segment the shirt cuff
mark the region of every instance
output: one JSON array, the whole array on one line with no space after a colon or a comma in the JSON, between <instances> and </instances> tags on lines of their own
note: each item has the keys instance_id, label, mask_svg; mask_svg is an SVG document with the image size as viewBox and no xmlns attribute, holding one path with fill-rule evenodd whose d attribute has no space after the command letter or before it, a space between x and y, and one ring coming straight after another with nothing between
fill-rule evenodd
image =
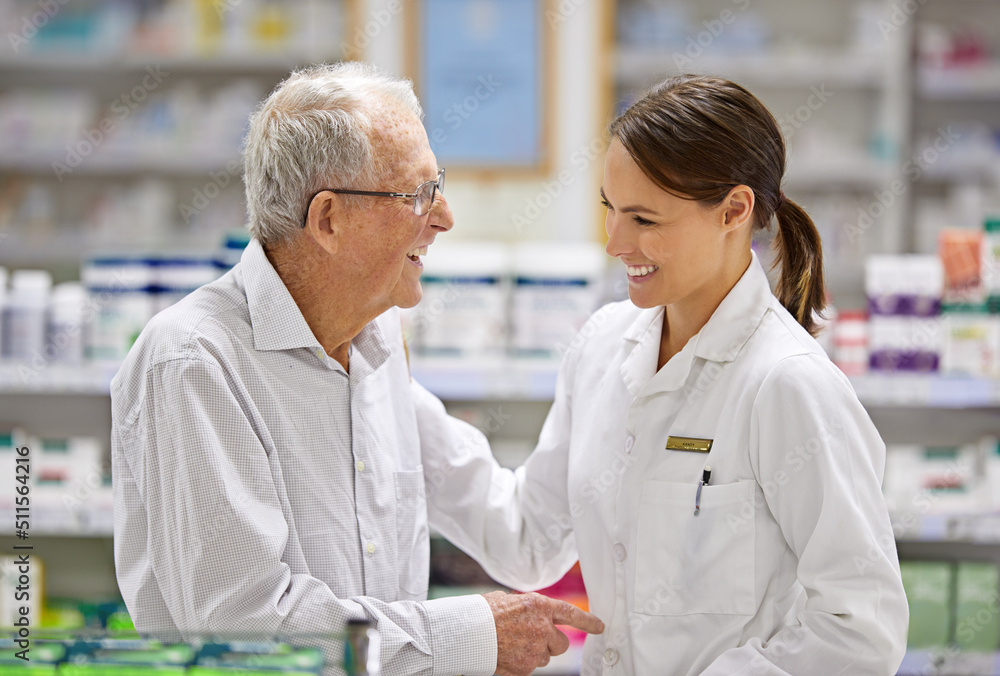
<instances>
[{"instance_id":1,"label":"shirt cuff","mask_svg":"<svg viewBox=\"0 0 1000 676\"><path fill-rule=\"evenodd\" d=\"M495 622L488 602L480 594L437 599L422 602L429 621L434 674L444 676L459 674L467 676L493 676L497 665L497 642Z\"/></svg>"}]
</instances>

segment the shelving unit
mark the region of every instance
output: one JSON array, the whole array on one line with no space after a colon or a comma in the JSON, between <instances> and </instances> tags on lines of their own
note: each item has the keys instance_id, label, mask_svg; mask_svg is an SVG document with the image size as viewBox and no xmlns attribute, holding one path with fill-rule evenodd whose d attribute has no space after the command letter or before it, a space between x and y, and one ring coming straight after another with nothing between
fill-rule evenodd
<instances>
[{"instance_id":1,"label":"shelving unit","mask_svg":"<svg viewBox=\"0 0 1000 676\"><path fill-rule=\"evenodd\" d=\"M784 14L775 0L760 0L751 7L773 18L783 34L796 35L797 44L774 43L758 53L724 53L714 41L683 69L727 76L750 87L784 121L791 138L786 190L809 210L829 214L820 224L828 249L828 279L838 305L849 307L862 304L862 262L868 253L915 251L921 241L915 225L923 198L948 198L956 186L1000 185L998 153L961 158L944 155L911 181L902 165L923 148L918 140L954 117L957 103L973 105L971 120L1000 127L1000 62L972 68L929 68L912 59L918 28L926 21L954 20L954 6L937 0L922 1L916 15L888 35L878 51L857 50L852 43L851 3L801 2ZM867 374L851 381L887 442L960 443L1000 428L1000 381L930 375L890 376ZM167 88L186 80L208 90L233 79L250 78L266 90L303 60L281 56L112 54L79 56L32 54L22 57L0 56L0 89L92 86L109 100L153 63L172 74ZM0 419L53 435L85 434L107 439L110 428L109 384L118 364L52 365L29 371L0 362ZM535 439L554 390L559 361L494 358L472 362L416 356L411 365L413 376L456 411L463 408L516 407L518 429L504 429L505 438ZM170 183L176 196L188 195L239 155L162 153L117 157L94 154L58 184L50 164L62 158L12 152L0 154L0 185L38 182L60 189L78 206L93 189L147 178ZM109 514L106 503L86 523L71 520L38 530L40 556L52 559L48 574L53 595L69 595L84 588L98 595L115 592ZM60 219L46 236L0 222L0 264L10 267L67 265L84 253L107 248L138 249L164 241L175 247L204 246L207 235L181 226L174 212L170 231L133 239L92 236L78 220ZM924 517L898 543L903 558L956 558L1000 560L1000 514ZM619 102L677 70L678 49L618 44L610 75ZM923 673L931 662L943 673L1000 673L998 657L936 656L911 652L900 673ZM897 179L906 182L906 193L855 242L844 235L866 208ZM719 0L688 3L696 25L735 3ZM960 14L978 17L999 15L1000 2L967 0ZM822 86L832 93L829 105L808 108L808 96ZM87 567L95 572L72 586L65 582ZM806 121L786 122L800 110L806 105ZM0 544L9 549L12 537L0 534ZM886 14L894 3L879 0Z\"/></svg>"},{"instance_id":2,"label":"shelving unit","mask_svg":"<svg viewBox=\"0 0 1000 676\"><path fill-rule=\"evenodd\" d=\"M800 50L784 52L780 51L734 55L717 55L708 53L693 59L682 53L653 48L639 48L624 46L618 50L616 76L620 84L643 86L662 78L666 69L674 62L685 66L689 60L702 73L725 73L726 77L751 87L771 87L808 90L819 83L834 88L849 88L853 87L875 89L882 85L885 65L884 60L876 55L845 53L841 51Z\"/></svg>"}]
</instances>

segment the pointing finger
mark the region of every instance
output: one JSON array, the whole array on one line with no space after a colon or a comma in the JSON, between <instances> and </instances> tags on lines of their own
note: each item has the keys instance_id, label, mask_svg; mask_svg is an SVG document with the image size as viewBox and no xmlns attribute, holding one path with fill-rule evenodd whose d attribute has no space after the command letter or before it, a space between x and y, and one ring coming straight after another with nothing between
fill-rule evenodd
<instances>
[{"instance_id":1,"label":"pointing finger","mask_svg":"<svg viewBox=\"0 0 1000 676\"><path fill-rule=\"evenodd\" d=\"M553 622L556 624L568 625L591 634L601 634L604 630L604 623L596 616L582 610L573 605L563 601L552 599L553 609Z\"/></svg>"}]
</instances>

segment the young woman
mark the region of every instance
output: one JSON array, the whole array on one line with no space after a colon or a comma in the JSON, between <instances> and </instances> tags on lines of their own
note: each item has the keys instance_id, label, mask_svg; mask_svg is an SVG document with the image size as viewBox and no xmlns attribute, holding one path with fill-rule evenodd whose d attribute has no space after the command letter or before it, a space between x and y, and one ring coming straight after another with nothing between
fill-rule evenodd
<instances>
[{"instance_id":1,"label":"young woman","mask_svg":"<svg viewBox=\"0 0 1000 676\"><path fill-rule=\"evenodd\" d=\"M786 147L772 114L746 89L720 78L683 76L660 83L612 124L601 197L607 209L608 252L626 268L630 301L602 307L582 330L564 358L554 403L535 452L517 473L506 474L416 386L430 512L451 525L443 533L479 559L496 579L519 588L538 588L558 579L579 557L591 607L607 626L603 635L587 637L584 674L818 676L894 675L904 653L908 615L889 518L880 488L885 447L845 376L832 364L810 334L824 297L821 239L808 215L781 192ZM752 231L769 227L774 217L780 277L774 294L751 246ZM454 509L457 490L468 496L461 513Z\"/></svg>"}]
</instances>

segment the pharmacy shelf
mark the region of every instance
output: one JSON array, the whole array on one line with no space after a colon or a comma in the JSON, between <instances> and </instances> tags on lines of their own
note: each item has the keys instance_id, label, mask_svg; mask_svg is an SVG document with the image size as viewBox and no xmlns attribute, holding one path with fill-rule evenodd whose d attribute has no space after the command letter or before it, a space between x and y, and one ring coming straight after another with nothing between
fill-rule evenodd
<instances>
[{"instance_id":1,"label":"pharmacy shelf","mask_svg":"<svg viewBox=\"0 0 1000 676\"><path fill-rule=\"evenodd\" d=\"M990 408L1000 406L1000 380L955 376L942 376L935 374L870 374L854 376L851 380L858 397L866 406L883 407L909 407L947 409Z\"/></svg>"},{"instance_id":2,"label":"pharmacy shelf","mask_svg":"<svg viewBox=\"0 0 1000 676\"><path fill-rule=\"evenodd\" d=\"M78 74L120 74L143 71L152 65L172 74L176 71L191 74L205 73L212 74L222 73L280 75L302 65L324 60L335 60L341 57L335 54L290 56L253 53L240 53L209 55L167 55L152 53L125 54L113 53L84 55L54 52L19 56L8 54L0 55L0 74L11 72L21 74L26 72Z\"/></svg>"},{"instance_id":3,"label":"pharmacy shelf","mask_svg":"<svg viewBox=\"0 0 1000 676\"><path fill-rule=\"evenodd\" d=\"M818 163L801 160L793 156L789 162L783 187L794 190L812 190L829 191L831 187L852 188L864 190L873 189L884 185L896 177L896 170L891 166L865 158L847 158L839 159L825 158Z\"/></svg>"},{"instance_id":4,"label":"pharmacy shelf","mask_svg":"<svg viewBox=\"0 0 1000 676\"><path fill-rule=\"evenodd\" d=\"M133 232L115 237L105 231L95 232L83 224L61 224L44 233L25 227L13 226L8 237L0 230L0 265L25 268L34 265L45 267L55 263L80 265L87 257L98 255L144 255L153 252L178 252L202 255L215 250L222 233L214 231L197 232L190 229L186 230L179 225L162 232Z\"/></svg>"},{"instance_id":5,"label":"pharmacy shelf","mask_svg":"<svg viewBox=\"0 0 1000 676\"><path fill-rule=\"evenodd\" d=\"M1000 61L969 67L941 68L923 68L918 70L917 89L921 96L928 99L951 100L980 99L991 99L1000 98Z\"/></svg>"},{"instance_id":6,"label":"pharmacy shelf","mask_svg":"<svg viewBox=\"0 0 1000 676\"><path fill-rule=\"evenodd\" d=\"M673 51L645 48L622 48L617 51L616 77L619 84L645 86L671 73L693 71L703 73L718 74L751 86L765 86L791 89L815 86L873 88L880 87L885 76L885 56L881 55L842 53L804 52L743 54L726 56L707 54L688 59L683 49Z\"/></svg>"},{"instance_id":7,"label":"pharmacy shelf","mask_svg":"<svg viewBox=\"0 0 1000 676\"><path fill-rule=\"evenodd\" d=\"M238 153L216 156L200 156L196 153L186 153L172 156L168 153L158 153L152 149L147 153L139 155L117 156L105 154L97 154L75 160L78 166L70 167L67 163L67 155L65 149L53 155L48 153L4 151L0 157L0 171L34 174L50 174L61 179L74 175L127 176L139 173L178 176L206 176L209 172L225 170L230 163L236 162L242 174L242 159ZM230 184L239 185L239 176L230 176ZM68 167L69 171L62 169L58 174L55 162Z\"/></svg>"},{"instance_id":8,"label":"pharmacy shelf","mask_svg":"<svg viewBox=\"0 0 1000 676\"><path fill-rule=\"evenodd\" d=\"M530 358L486 357L474 360L450 357L429 357L414 355L411 359L411 374L424 386L442 399L464 401L497 400L552 401L560 360L552 358ZM867 374L850 378L859 398L866 406L882 407L956 409L1000 407L1000 380L930 374ZM27 365L0 361L0 394L75 394L108 395L110 382L120 365L114 362L71 365L41 362Z\"/></svg>"},{"instance_id":9,"label":"pharmacy shelf","mask_svg":"<svg viewBox=\"0 0 1000 676\"><path fill-rule=\"evenodd\" d=\"M963 514L921 514L898 512L891 512L891 518L898 542L914 545L948 544L952 545L1000 547L1000 513L990 512Z\"/></svg>"},{"instance_id":10,"label":"pharmacy shelf","mask_svg":"<svg viewBox=\"0 0 1000 676\"><path fill-rule=\"evenodd\" d=\"M1000 153L994 152L989 154L985 153L976 158L961 158L954 160L943 156L941 160L927 167L921 178L925 181L950 182L964 182L988 179L1000 182Z\"/></svg>"},{"instance_id":11,"label":"pharmacy shelf","mask_svg":"<svg viewBox=\"0 0 1000 676\"><path fill-rule=\"evenodd\" d=\"M414 377L430 390L443 399L466 400L497 399L552 400L559 361L497 358L491 360L435 359L414 358L411 370ZM868 374L851 378L854 388L862 402L868 406L954 409L1000 407L1000 380L942 376L934 374Z\"/></svg>"},{"instance_id":12,"label":"pharmacy shelf","mask_svg":"<svg viewBox=\"0 0 1000 676\"><path fill-rule=\"evenodd\" d=\"M416 380L440 398L448 400L471 400L511 399L531 401L552 401L560 361L553 359L512 359L501 357L491 357L474 360L469 359L413 357L411 361L411 373Z\"/></svg>"},{"instance_id":13,"label":"pharmacy shelf","mask_svg":"<svg viewBox=\"0 0 1000 676\"><path fill-rule=\"evenodd\" d=\"M29 537L110 537L113 533L113 512L111 488L107 486L94 489L82 483L63 486L37 485L32 490L31 516ZM14 533L11 529L15 521L15 505L10 497L0 502L0 522L6 525L0 536L13 537Z\"/></svg>"},{"instance_id":14,"label":"pharmacy shelf","mask_svg":"<svg viewBox=\"0 0 1000 676\"><path fill-rule=\"evenodd\" d=\"M115 363L91 362L78 365L48 363L41 355L38 360L26 364L0 361L0 394L37 394L109 395L111 380L121 364Z\"/></svg>"}]
</instances>

